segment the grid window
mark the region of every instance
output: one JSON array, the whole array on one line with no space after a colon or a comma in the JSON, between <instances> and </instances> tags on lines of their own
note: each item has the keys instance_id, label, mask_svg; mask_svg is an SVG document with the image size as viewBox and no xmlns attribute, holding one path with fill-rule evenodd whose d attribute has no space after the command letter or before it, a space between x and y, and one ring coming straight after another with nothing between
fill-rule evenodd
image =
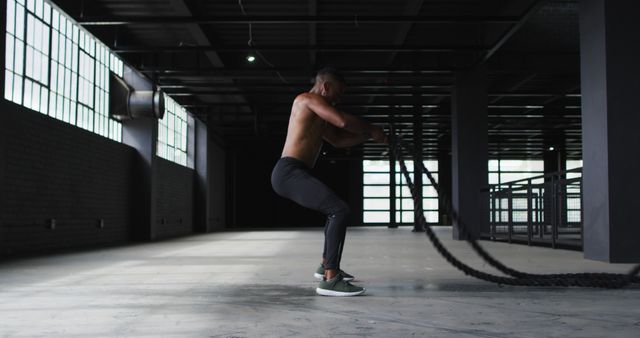
<instances>
[{"instance_id":1,"label":"grid window","mask_svg":"<svg viewBox=\"0 0 640 338\"><path fill-rule=\"evenodd\" d=\"M488 161L489 175L488 177L490 185L500 185L497 189L503 189L509 187L504 183L525 179L536 176L540 176L544 174L544 161L540 160L522 160L497 159ZM512 208L513 208L513 213L512 217L514 222L527 222L527 212L528 206L525 198L514 196ZM507 222L509 217L508 206L508 201L506 198L497 203L493 211L494 221L499 222ZM540 179L532 180L533 185L544 182L544 178ZM526 184L526 181L517 184Z\"/></svg>"},{"instance_id":2,"label":"grid window","mask_svg":"<svg viewBox=\"0 0 640 338\"><path fill-rule=\"evenodd\" d=\"M5 86L4 95L5 99L12 101L18 104L22 104L23 100L24 72L25 29L26 31L25 18L26 12L24 0L20 1L9 0L7 3L6 34L5 79Z\"/></svg>"},{"instance_id":3,"label":"grid window","mask_svg":"<svg viewBox=\"0 0 640 338\"><path fill-rule=\"evenodd\" d=\"M108 71L110 70L122 77L123 63L104 46L96 41L94 37L82 29L65 14L44 0L7 0L5 82L4 95L6 99L55 118L121 142L121 123L108 117Z\"/></svg>"},{"instance_id":4,"label":"grid window","mask_svg":"<svg viewBox=\"0 0 640 338\"><path fill-rule=\"evenodd\" d=\"M544 162L541 160L505 160L498 159L494 160L489 160L488 164L489 172L489 184L502 184L517 180L525 179L530 177L543 175L544 171ZM539 180L532 182L537 184Z\"/></svg>"},{"instance_id":5,"label":"grid window","mask_svg":"<svg viewBox=\"0 0 640 338\"><path fill-rule=\"evenodd\" d=\"M363 160L363 223L387 223L391 221L391 200L390 196L391 185L390 161L381 161ZM396 223L414 223L414 205L410 190L400 169L400 165L396 162L395 193L396 198L393 202L396 211L395 218ZM423 195L422 206L427 222L434 223L439 222L439 204L437 192L425 175L423 181ZM423 163L429 169L437 183L438 175L438 165L437 161L428 160ZM414 162L406 159L405 164L412 180L414 179Z\"/></svg>"},{"instance_id":6,"label":"grid window","mask_svg":"<svg viewBox=\"0 0 640 338\"><path fill-rule=\"evenodd\" d=\"M165 111L164 118L158 122L157 156L187 167L187 140L188 122L186 109L167 96L165 96Z\"/></svg>"},{"instance_id":7,"label":"grid window","mask_svg":"<svg viewBox=\"0 0 640 338\"><path fill-rule=\"evenodd\" d=\"M581 212L582 208L581 201L581 192L582 186L580 182L572 182L567 184L566 189L566 197L567 223L578 223L582 221ZM566 169L568 170L580 168L583 166L582 160L566 160ZM580 171L566 174L567 181L568 180L579 178L583 175Z\"/></svg>"}]
</instances>

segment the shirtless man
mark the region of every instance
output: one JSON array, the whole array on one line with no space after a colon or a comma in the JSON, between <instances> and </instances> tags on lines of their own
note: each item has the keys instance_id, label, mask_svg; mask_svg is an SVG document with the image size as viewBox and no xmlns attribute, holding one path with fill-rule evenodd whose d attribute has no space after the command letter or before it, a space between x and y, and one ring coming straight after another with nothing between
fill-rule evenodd
<instances>
[{"instance_id":1,"label":"shirtless man","mask_svg":"<svg viewBox=\"0 0 640 338\"><path fill-rule=\"evenodd\" d=\"M293 102L286 139L282 156L275 166L271 177L273 189L280 195L293 201L304 207L321 212L326 216L324 249L321 263L314 276L321 280L316 291L319 295L332 296L354 296L362 294L366 289L349 283L355 278L340 269L341 256L350 212L348 205L323 183L311 175L310 170L315 164L324 140L336 147L350 147L370 139L387 144L387 138L382 129L349 114L337 110L332 106L338 103L346 87L344 79L334 68L324 68L317 73L314 86L309 92L298 95Z\"/></svg>"}]
</instances>

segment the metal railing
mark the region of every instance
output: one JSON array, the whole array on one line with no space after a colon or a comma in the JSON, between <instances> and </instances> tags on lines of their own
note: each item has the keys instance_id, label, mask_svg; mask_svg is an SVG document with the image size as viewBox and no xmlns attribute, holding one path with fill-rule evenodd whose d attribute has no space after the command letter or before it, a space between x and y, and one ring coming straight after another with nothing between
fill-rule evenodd
<instances>
[{"instance_id":1,"label":"metal railing","mask_svg":"<svg viewBox=\"0 0 640 338\"><path fill-rule=\"evenodd\" d=\"M560 247L576 249L581 249L583 240L582 231L582 168L575 169L492 185L488 188L490 217L489 234L483 234L492 240L499 240L520 243L543 245L549 245L554 248Z\"/></svg>"}]
</instances>

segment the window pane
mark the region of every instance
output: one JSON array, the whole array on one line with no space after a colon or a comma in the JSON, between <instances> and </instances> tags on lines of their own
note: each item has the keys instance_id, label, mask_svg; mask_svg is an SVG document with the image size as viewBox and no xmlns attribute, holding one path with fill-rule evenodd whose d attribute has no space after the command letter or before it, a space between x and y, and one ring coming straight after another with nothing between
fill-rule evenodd
<instances>
[{"instance_id":1,"label":"window pane","mask_svg":"<svg viewBox=\"0 0 640 338\"><path fill-rule=\"evenodd\" d=\"M407 169L409 172L413 172L413 161L411 160L405 160L405 165ZM401 172L400 169L400 162L398 161L396 161L396 172Z\"/></svg>"},{"instance_id":2,"label":"window pane","mask_svg":"<svg viewBox=\"0 0 640 338\"><path fill-rule=\"evenodd\" d=\"M366 184L389 184L389 174L371 174L365 173L363 177L363 183Z\"/></svg>"},{"instance_id":3,"label":"window pane","mask_svg":"<svg viewBox=\"0 0 640 338\"><path fill-rule=\"evenodd\" d=\"M388 211L384 212L379 212L365 211L363 214L363 222L366 223L388 223L390 219L390 216Z\"/></svg>"},{"instance_id":4,"label":"window pane","mask_svg":"<svg viewBox=\"0 0 640 338\"><path fill-rule=\"evenodd\" d=\"M401 186L403 187L396 186L396 196L412 197L409 189L407 186Z\"/></svg>"},{"instance_id":5,"label":"window pane","mask_svg":"<svg viewBox=\"0 0 640 338\"><path fill-rule=\"evenodd\" d=\"M499 167L498 166L499 161L497 160L489 160L488 163L488 170L491 171L498 171Z\"/></svg>"},{"instance_id":6,"label":"window pane","mask_svg":"<svg viewBox=\"0 0 640 338\"><path fill-rule=\"evenodd\" d=\"M566 169L569 170L583 167L583 161L581 160L567 160L566 163Z\"/></svg>"},{"instance_id":7,"label":"window pane","mask_svg":"<svg viewBox=\"0 0 640 338\"><path fill-rule=\"evenodd\" d=\"M390 168L389 167L389 161L381 161L363 160L363 172L375 171L384 172L388 172Z\"/></svg>"},{"instance_id":8,"label":"window pane","mask_svg":"<svg viewBox=\"0 0 640 338\"><path fill-rule=\"evenodd\" d=\"M22 98L23 79L22 77L18 75L14 75L14 79L13 83L14 89L13 93L14 93L13 101L19 104L23 103Z\"/></svg>"},{"instance_id":9,"label":"window pane","mask_svg":"<svg viewBox=\"0 0 640 338\"><path fill-rule=\"evenodd\" d=\"M414 212L412 211L404 211L400 213L396 213L401 217L397 217L397 220L399 220L403 223L413 223L414 221Z\"/></svg>"},{"instance_id":10,"label":"window pane","mask_svg":"<svg viewBox=\"0 0 640 338\"><path fill-rule=\"evenodd\" d=\"M366 197L363 201L363 209L366 210L389 210L390 206L389 200L387 199L366 199Z\"/></svg>"},{"instance_id":11,"label":"window pane","mask_svg":"<svg viewBox=\"0 0 640 338\"><path fill-rule=\"evenodd\" d=\"M435 188L432 186L426 186L424 187L423 188L423 197L437 197L438 195Z\"/></svg>"},{"instance_id":12,"label":"window pane","mask_svg":"<svg viewBox=\"0 0 640 338\"><path fill-rule=\"evenodd\" d=\"M423 210L438 210L438 199L434 198L427 198L423 199Z\"/></svg>"},{"instance_id":13,"label":"window pane","mask_svg":"<svg viewBox=\"0 0 640 338\"><path fill-rule=\"evenodd\" d=\"M14 57L15 53L14 46L14 39L11 35L7 34L6 35L6 44L5 59L6 69L13 70L14 68ZM18 57L22 57L21 55Z\"/></svg>"},{"instance_id":14,"label":"window pane","mask_svg":"<svg viewBox=\"0 0 640 338\"><path fill-rule=\"evenodd\" d=\"M19 75L22 75L24 70L24 45L23 41L15 40L15 53L14 62L15 66L14 67L14 72Z\"/></svg>"},{"instance_id":15,"label":"window pane","mask_svg":"<svg viewBox=\"0 0 640 338\"><path fill-rule=\"evenodd\" d=\"M13 98L13 75L10 71L5 71L5 91L4 98L8 100L12 100Z\"/></svg>"},{"instance_id":16,"label":"window pane","mask_svg":"<svg viewBox=\"0 0 640 338\"><path fill-rule=\"evenodd\" d=\"M15 30L14 31L15 25L15 2L11 0L8 0L7 3L6 27L7 32L13 34L14 34Z\"/></svg>"},{"instance_id":17,"label":"window pane","mask_svg":"<svg viewBox=\"0 0 640 338\"><path fill-rule=\"evenodd\" d=\"M499 183L498 179L499 175L496 173L489 173L489 184L497 184Z\"/></svg>"},{"instance_id":18,"label":"window pane","mask_svg":"<svg viewBox=\"0 0 640 338\"><path fill-rule=\"evenodd\" d=\"M539 172L544 170L544 165L543 161L539 160L500 160L500 167L501 171L521 171L532 172L537 171Z\"/></svg>"},{"instance_id":19,"label":"window pane","mask_svg":"<svg viewBox=\"0 0 640 338\"><path fill-rule=\"evenodd\" d=\"M430 223L439 223L439 213L436 211L426 211L424 214L427 222Z\"/></svg>"},{"instance_id":20,"label":"window pane","mask_svg":"<svg viewBox=\"0 0 640 338\"><path fill-rule=\"evenodd\" d=\"M363 196L366 197L386 197L390 196L390 187L388 186L364 186L363 189Z\"/></svg>"},{"instance_id":21,"label":"window pane","mask_svg":"<svg viewBox=\"0 0 640 338\"><path fill-rule=\"evenodd\" d=\"M427 169L432 172L437 172L438 170L438 161L434 160L426 160L422 162L424 163L424 164Z\"/></svg>"},{"instance_id":22,"label":"window pane","mask_svg":"<svg viewBox=\"0 0 640 338\"><path fill-rule=\"evenodd\" d=\"M19 39L24 40L24 22L25 10L23 6L21 5L17 5L16 7L15 24L15 36Z\"/></svg>"},{"instance_id":23,"label":"window pane","mask_svg":"<svg viewBox=\"0 0 640 338\"><path fill-rule=\"evenodd\" d=\"M396 199L396 209L401 210L399 209L406 210L413 210L414 207L413 200L409 198L404 198L400 199Z\"/></svg>"}]
</instances>

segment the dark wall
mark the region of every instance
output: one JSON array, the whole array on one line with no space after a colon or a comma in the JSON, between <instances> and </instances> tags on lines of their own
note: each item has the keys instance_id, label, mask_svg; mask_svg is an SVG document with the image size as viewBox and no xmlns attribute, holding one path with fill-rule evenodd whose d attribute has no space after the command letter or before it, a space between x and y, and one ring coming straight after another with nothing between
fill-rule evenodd
<instances>
[{"instance_id":1,"label":"dark wall","mask_svg":"<svg viewBox=\"0 0 640 338\"><path fill-rule=\"evenodd\" d=\"M226 187L227 183L226 174L226 161L224 148L220 145L213 141L208 144L207 148L210 152L209 169L209 183L208 187L210 199L209 204L208 231L216 231L224 229L227 223L226 216Z\"/></svg>"},{"instance_id":2,"label":"dark wall","mask_svg":"<svg viewBox=\"0 0 640 338\"><path fill-rule=\"evenodd\" d=\"M2 194L0 198L0 255L7 254L118 243L127 241L132 224L131 219L132 204L131 189L134 178L131 174L136 154L132 148L6 101L0 99L0 190ZM55 229L48 229L49 219L56 219ZM100 219L104 219L104 228L99 227Z\"/></svg>"},{"instance_id":3,"label":"dark wall","mask_svg":"<svg viewBox=\"0 0 640 338\"><path fill-rule=\"evenodd\" d=\"M155 239L159 239L178 236L193 233L193 222L194 170L157 157L154 161L154 169L153 189L155 197Z\"/></svg>"},{"instance_id":4,"label":"dark wall","mask_svg":"<svg viewBox=\"0 0 640 338\"><path fill-rule=\"evenodd\" d=\"M277 195L272 189L270 179L272 170L275 164L280 157L284 140L277 138L258 138L245 143L235 142L227 151L228 193L228 223L233 227L308 227L323 226L325 221L324 216L316 212L302 207ZM336 194L349 203L352 208L353 214L351 225L358 225L362 224L361 199L361 165L359 161L331 160L321 156L311 173L334 190Z\"/></svg>"},{"instance_id":5,"label":"dark wall","mask_svg":"<svg viewBox=\"0 0 640 338\"><path fill-rule=\"evenodd\" d=\"M0 256L64 249L81 248L118 244L134 240L160 239L193 233L194 170L154 156L150 180L144 179L144 172L138 169L143 161L139 152L129 146L92 133L7 101L0 99ZM136 211L145 204L152 204L152 227L149 231L153 236L136 237L136 231L140 231L140 213ZM51 219L55 220L55 228L51 228ZM151 182L151 189L142 189Z\"/></svg>"}]
</instances>

